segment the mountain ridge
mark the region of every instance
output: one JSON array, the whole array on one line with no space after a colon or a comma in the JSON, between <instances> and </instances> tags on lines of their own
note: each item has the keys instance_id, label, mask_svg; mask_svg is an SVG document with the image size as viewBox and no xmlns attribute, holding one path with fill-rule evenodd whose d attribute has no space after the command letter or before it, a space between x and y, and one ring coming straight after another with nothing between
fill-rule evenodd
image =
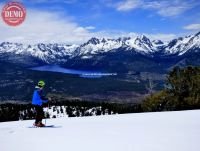
<instances>
[{"instance_id":1,"label":"mountain ridge","mask_svg":"<svg viewBox=\"0 0 200 151\"><path fill-rule=\"evenodd\" d=\"M196 33L196 34L178 38L170 41L166 43L160 40L151 40L144 35L140 35L133 38L129 37L121 37L116 39L102 38L97 38L93 37L86 42L80 45L76 45L60 44L56 43L52 44L48 44L40 43L32 45L30 44L22 44L18 43L2 42L0 45L0 53L1 55L5 53L11 53L17 55L26 55L34 57L39 59L49 64L54 63L61 63L66 62L69 58L73 58L79 56L83 58L90 58L97 54L101 53L105 53L110 51L119 49L123 48L127 51L134 51L141 54L145 55L149 55L157 53L161 53L165 55L172 55L176 54L180 56L184 54L188 51L194 48L200 48L200 32Z\"/></svg>"},{"instance_id":2,"label":"mountain ridge","mask_svg":"<svg viewBox=\"0 0 200 151\"><path fill-rule=\"evenodd\" d=\"M127 72L131 70L140 71L148 71L150 72L155 71L153 68L158 68L157 64L160 65L160 70L156 69L156 71L164 70L167 71L175 65L180 65L184 66L189 65L200 65L200 61L197 57L200 51L200 31L198 33L191 35L174 39L168 42L164 42L160 40L151 40L144 35L140 35L135 37L121 37L116 39L104 38L97 38L93 37L86 42L80 45L56 44L58 43L50 44L39 43L34 45L17 43L3 42L0 45L0 60L6 62L18 64L28 67L33 67L48 64L53 64L62 65L63 67L77 69L96 69L115 72L116 71L123 72ZM198 63L193 63L195 59Z\"/></svg>"}]
</instances>

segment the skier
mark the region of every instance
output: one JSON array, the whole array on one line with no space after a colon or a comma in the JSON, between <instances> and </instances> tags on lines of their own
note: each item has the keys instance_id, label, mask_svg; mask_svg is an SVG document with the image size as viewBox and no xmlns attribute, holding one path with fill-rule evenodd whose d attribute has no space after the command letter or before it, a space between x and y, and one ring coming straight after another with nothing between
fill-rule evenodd
<instances>
[{"instance_id":1,"label":"skier","mask_svg":"<svg viewBox=\"0 0 200 151\"><path fill-rule=\"evenodd\" d=\"M43 93L43 89L45 85L45 82L41 80L42 81L39 81L37 86L36 86L33 94L32 103L34 105L36 112L36 117L35 121L34 126L40 127L44 127L45 126L42 122L43 116L44 118L43 103L47 103L48 101L48 99L44 97Z\"/></svg>"}]
</instances>

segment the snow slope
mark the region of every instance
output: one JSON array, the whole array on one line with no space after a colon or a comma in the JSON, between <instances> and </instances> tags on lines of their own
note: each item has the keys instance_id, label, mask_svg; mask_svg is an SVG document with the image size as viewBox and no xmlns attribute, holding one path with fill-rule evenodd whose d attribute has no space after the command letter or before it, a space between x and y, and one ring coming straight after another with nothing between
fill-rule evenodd
<instances>
[{"instance_id":1,"label":"snow slope","mask_svg":"<svg viewBox=\"0 0 200 151\"><path fill-rule=\"evenodd\" d=\"M54 124L61 127L55 128L26 128L31 125L32 125L33 121L21 121L0 123L0 151L63 151L71 151L200 151L200 145L199 141L200 137L200 110L195 110L193 111L167 112L159 113L149 113L131 114L117 115L93 117L71 118L62 118L47 120L48 125Z\"/></svg>"}]
</instances>

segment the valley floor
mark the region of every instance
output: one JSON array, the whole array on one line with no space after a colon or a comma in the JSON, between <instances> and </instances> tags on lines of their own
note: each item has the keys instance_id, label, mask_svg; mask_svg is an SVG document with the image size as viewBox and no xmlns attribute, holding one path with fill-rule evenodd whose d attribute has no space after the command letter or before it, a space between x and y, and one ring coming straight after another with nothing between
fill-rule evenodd
<instances>
[{"instance_id":1,"label":"valley floor","mask_svg":"<svg viewBox=\"0 0 200 151\"><path fill-rule=\"evenodd\" d=\"M0 124L0 151L59 151L63 150L70 151L200 151L200 145L199 141L200 137L200 110L194 110L192 111L169 112L155 113L147 113L131 114L115 115L92 117L70 118L47 119L47 125L54 125L58 127L54 128L27 128L32 125L34 121L31 120L27 121L5 122Z\"/></svg>"}]
</instances>

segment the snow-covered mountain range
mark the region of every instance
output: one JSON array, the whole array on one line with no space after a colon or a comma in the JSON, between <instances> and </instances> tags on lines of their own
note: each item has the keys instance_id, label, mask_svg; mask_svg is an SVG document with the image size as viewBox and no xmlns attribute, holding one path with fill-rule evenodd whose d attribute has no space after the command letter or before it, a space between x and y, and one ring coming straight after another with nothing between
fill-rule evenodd
<instances>
[{"instance_id":1,"label":"snow-covered mountain range","mask_svg":"<svg viewBox=\"0 0 200 151\"><path fill-rule=\"evenodd\" d=\"M99 54L111 52L116 52L119 50L121 50L133 52L147 56L156 54L169 55L174 55L181 56L191 51L199 51L200 47L200 32L193 35L178 38L168 42L163 42L160 40L151 40L144 35L133 37L125 37L116 39L96 38L92 38L85 43L81 45L53 44L45 44L41 43L32 45L15 43L6 42L0 43L0 56L6 55L26 56L33 57L43 61L49 64L54 63L58 64L59 63L63 63L70 59L78 57L85 59L91 58Z\"/></svg>"},{"instance_id":2,"label":"snow-covered mountain range","mask_svg":"<svg viewBox=\"0 0 200 151\"><path fill-rule=\"evenodd\" d=\"M41 61L45 61L47 63L51 63L52 61L61 62L65 61L65 57L68 56L72 56L74 51L75 51L78 46L77 45L73 45L55 44L41 44L43 43L32 45L22 44L16 43L4 42L0 44L0 54L9 54L18 55L31 56L43 60Z\"/></svg>"}]
</instances>

